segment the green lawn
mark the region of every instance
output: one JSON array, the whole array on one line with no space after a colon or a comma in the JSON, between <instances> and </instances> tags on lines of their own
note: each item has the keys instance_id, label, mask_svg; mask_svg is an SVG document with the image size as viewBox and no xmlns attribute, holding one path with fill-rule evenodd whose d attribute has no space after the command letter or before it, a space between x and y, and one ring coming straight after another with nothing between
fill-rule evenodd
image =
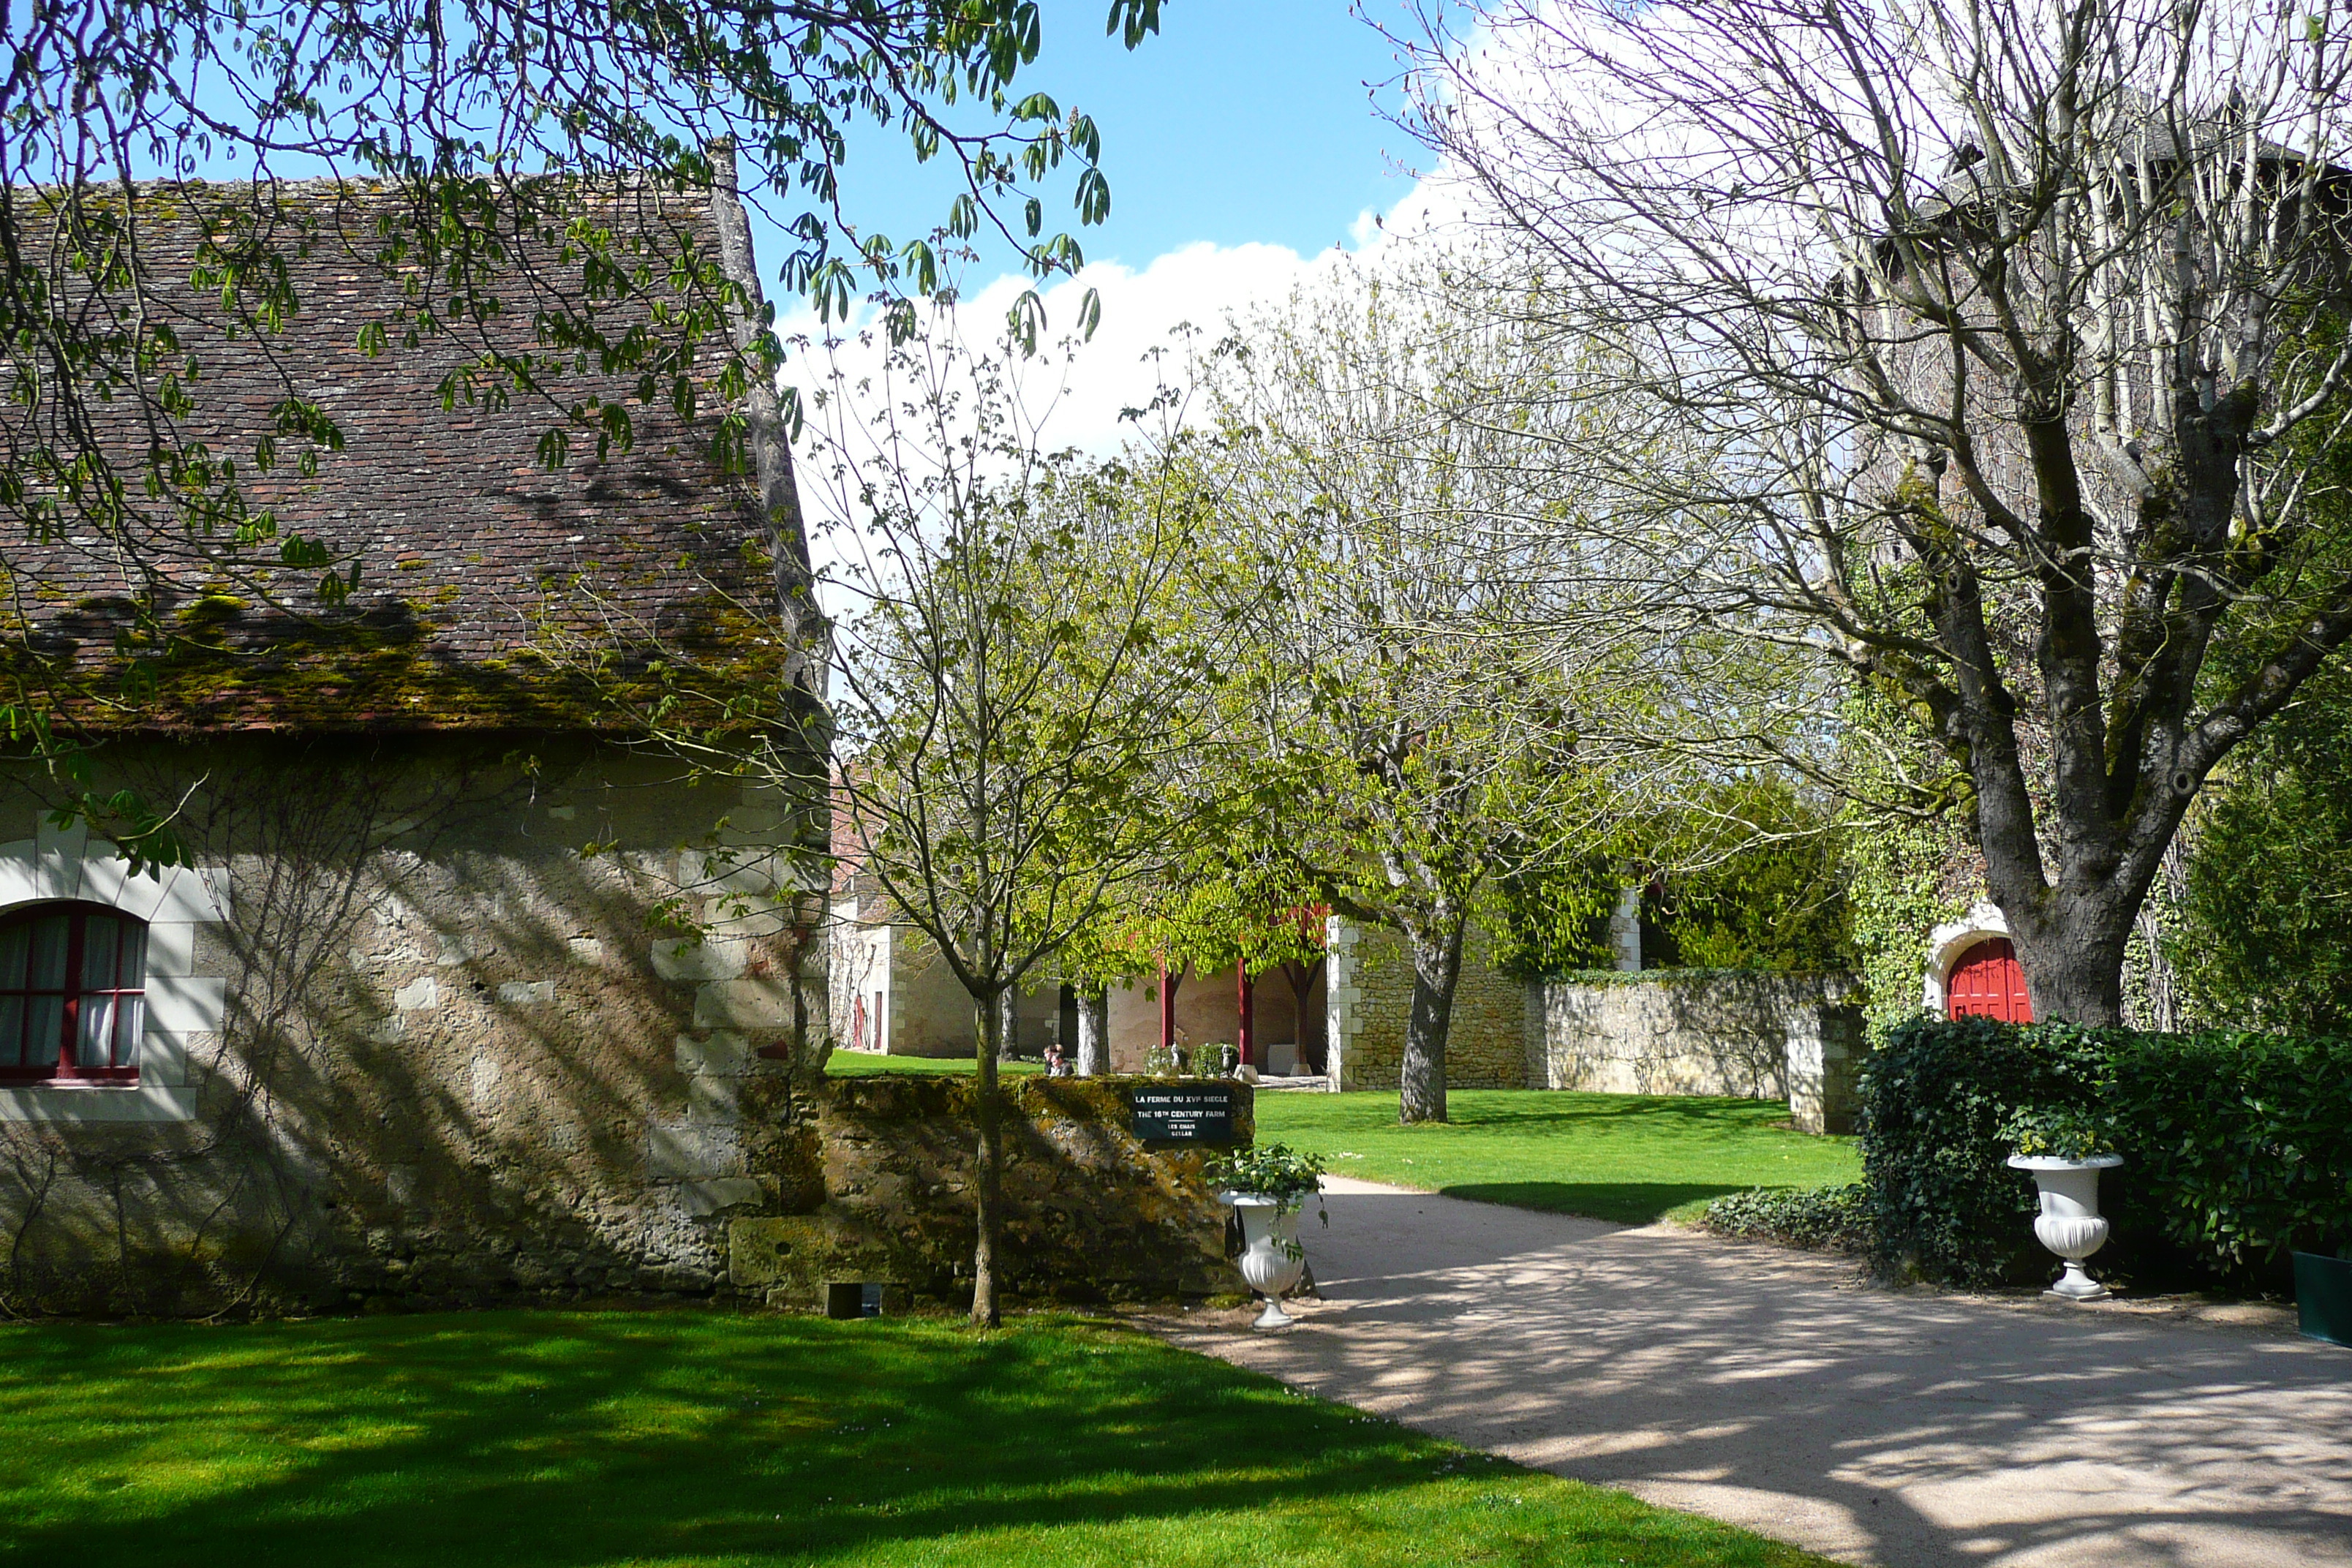
<instances>
[{"instance_id":1,"label":"green lawn","mask_svg":"<svg viewBox=\"0 0 2352 1568\"><path fill-rule=\"evenodd\" d=\"M977 1064L971 1057L935 1058L895 1056L836 1049L827 1058L825 1071L831 1076L864 1076L886 1073L951 1073L973 1071ZM1008 1075L1041 1073L1044 1064L1027 1059L999 1063L999 1072Z\"/></svg>"},{"instance_id":2,"label":"green lawn","mask_svg":"<svg viewBox=\"0 0 2352 1568\"><path fill-rule=\"evenodd\" d=\"M1694 1216L1712 1197L1756 1186L1826 1186L1860 1179L1859 1155L1851 1138L1819 1137L1775 1129L1789 1114L1783 1103L1726 1099L1622 1096L1547 1090L1454 1090L1448 1096L1450 1123L1400 1127L1396 1093L1262 1092L1256 1099L1257 1137L1324 1154L1331 1173L1437 1191L1452 1195L1634 1224Z\"/></svg>"},{"instance_id":3,"label":"green lawn","mask_svg":"<svg viewBox=\"0 0 2352 1568\"><path fill-rule=\"evenodd\" d=\"M782 1319L680 1312L492 1313L220 1327L47 1325L0 1327L0 1565L227 1564L234 1568L587 1568L591 1565L884 1564L1366 1568L1409 1563L1790 1565L1822 1561L1732 1529L1470 1453L1108 1325L1037 1319L985 1340L944 1321Z\"/></svg>"}]
</instances>

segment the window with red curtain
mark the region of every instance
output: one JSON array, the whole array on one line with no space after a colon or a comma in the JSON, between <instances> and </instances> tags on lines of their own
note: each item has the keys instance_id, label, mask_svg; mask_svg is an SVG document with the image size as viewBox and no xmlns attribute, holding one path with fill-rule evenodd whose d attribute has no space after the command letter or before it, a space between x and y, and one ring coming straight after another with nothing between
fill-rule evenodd
<instances>
[{"instance_id":1,"label":"window with red curtain","mask_svg":"<svg viewBox=\"0 0 2352 1568\"><path fill-rule=\"evenodd\" d=\"M1970 946L1952 966L1946 986L1948 1017L1980 1016L2017 1023L2032 1023L2032 1014L2023 977L2011 940L1994 937Z\"/></svg>"},{"instance_id":2,"label":"window with red curtain","mask_svg":"<svg viewBox=\"0 0 2352 1568\"><path fill-rule=\"evenodd\" d=\"M58 1082L135 1083L138 1047L143 1028L143 981L147 930L143 923L104 907L76 904L38 904L0 919L0 1083Z\"/></svg>"}]
</instances>

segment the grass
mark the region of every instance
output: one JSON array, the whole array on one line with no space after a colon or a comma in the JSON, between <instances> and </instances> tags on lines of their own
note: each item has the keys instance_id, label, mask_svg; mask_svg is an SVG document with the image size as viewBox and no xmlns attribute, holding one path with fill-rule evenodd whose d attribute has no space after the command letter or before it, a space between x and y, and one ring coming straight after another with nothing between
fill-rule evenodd
<instances>
[{"instance_id":1,"label":"grass","mask_svg":"<svg viewBox=\"0 0 2352 1568\"><path fill-rule=\"evenodd\" d=\"M934 1058L895 1056L836 1049L827 1058L825 1070L828 1076L868 1076L885 1073L970 1073L977 1067L972 1057ZM1043 1063L1030 1060L1000 1060L999 1072L1005 1075L1034 1074L1043 1071Z\"/></svg>"},{"instance_id":2,"label":"grass","mask_svg":"<svg viewBox=\"0 0 2352 1568\"><path fill-rule=\"evenodd\" d=\"M1774 1128L1789 1115L1784 1103L1715 1098L1626 1096L1550 1090L1454 1090L1448 1095L1450 1122L1401 1128L1395 1093L1265 1093L1256 1099L1257 1137L1323 1154L1331 1173L1440 1192L1445 1194L1633 1224L1694 1218L1713 1197L1758 1186L1807 1187L1844 1184L1860 1179L1860 1159L1852 1138L1814 1136Z\"/></svg>"},{"instance_id":3,"label":"grass","mask_svg":"<svg viewBox=\"0 0 2352 1568\"><path fill-rule=\"evenodd\" d=\"M984 1339L947 1322L757 1318L698 1312L496 1312L221 1327L47 1325L0 1328L0 1565L319 1564L345 1568L589 1568L593 1565L1016 1564L1055 1568L1194 1568L1261 1562L1312 1568L1401 1568L1403 1563L1792 1565L1822 1561L1728 1527L1472 1453L1108 1325L1040 1319Z\"/></svg>"}]
</instances>

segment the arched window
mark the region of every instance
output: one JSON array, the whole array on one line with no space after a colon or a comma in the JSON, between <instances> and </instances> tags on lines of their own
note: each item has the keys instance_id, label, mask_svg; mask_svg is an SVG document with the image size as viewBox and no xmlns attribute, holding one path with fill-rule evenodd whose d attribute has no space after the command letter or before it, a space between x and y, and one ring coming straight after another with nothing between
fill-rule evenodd
<instances>
[{"instance_id":1,"label":"arched window","mask_svg":"<svg viewBox=\"0 0 2352 1568\"><path fill-rule=\"evenodd\" d=\"M146 925L102 906L71 903L35 904L0 920L0 1084L49 1081L125 1083L137 1081L139 1043L143 1030Z\"/></svg>"},{"instance_id":2,"label":"arched window","mask_svg":"<svg viewBox=\"0 0 2352 1568\"><path fill-rule=\"evenodd\" d=\"M1969 946L1954 963L1946 983L1948 1017L1980 1016L2015 1023L2032 1023L2032 1006L2012 942L2007 938L1990 938Z\"/></svg>"}]
</instances>

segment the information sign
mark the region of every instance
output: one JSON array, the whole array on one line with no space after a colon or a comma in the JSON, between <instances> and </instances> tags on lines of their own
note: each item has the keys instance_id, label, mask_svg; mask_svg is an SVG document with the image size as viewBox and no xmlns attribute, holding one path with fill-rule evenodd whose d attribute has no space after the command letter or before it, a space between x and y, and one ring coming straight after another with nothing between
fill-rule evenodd
<instances>
[{"instance_id":1,"label":"information sign","mask_svg":"<svg viewBox=\"0 0 2352 1568\"><path fill-rule=\"evenodd\" d=\"M1214 1084L1137 1088L1131 1091L1132 1130L1137 1138L1148 1142L1169 1142L1228 1143L1233 1142L1233 1098L1230 1086Z\"/></svg>"}]
</instances>

